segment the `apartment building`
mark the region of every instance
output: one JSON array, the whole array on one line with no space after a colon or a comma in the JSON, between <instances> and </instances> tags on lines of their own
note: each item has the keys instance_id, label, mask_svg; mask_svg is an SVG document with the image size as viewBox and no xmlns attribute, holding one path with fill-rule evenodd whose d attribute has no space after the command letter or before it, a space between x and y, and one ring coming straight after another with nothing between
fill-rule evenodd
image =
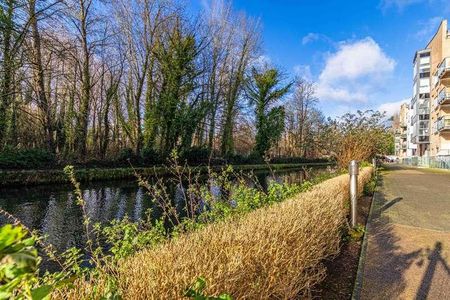
<instances>
[{"instance_id":1,"label":"apartment building","mask_svg":"<svg viewBox=\"0 0 450 300\"><path fill-rule=\"evenodd\" d=\"M406 156L409 157L416 156L417 150L417 146L416 144L412 142L413 130L414 128L409 124L412 124L413 117L415 116L415 112L407 105L407 118L406 122L407 128L406 132L407 136L407 152Z\"/></svg>"},{"instance_id":2,"label":"apartment building","mask_svg":"<svg viewBox=\"0 0 450 300\"><path fill-rule=\"evenodd\" d=\"M407 138L415 147L407 146L407 156L450 156L450 33L448 30L447 20L443 20L440 25L437 31L428 44L425 49L416 52L413 62L413 96L409 107L407 129Z\"/></svg>"},{"instance_id":3,"label":"apartment building","mask_svg":"<svg viewBox=\"0 0 450 300\"><path fill-rule=\"evenodd\" d=\"M409 156L407 155L411 155L408 150L409 141L408 137L409 105L405 103L401 105L399 114L395 126L394 130L395 138L395 155L400 158L404 158Z\"/></svg>"},{"instance_id":4,"label":"apartment building","mask_svg":"<svg viewBox=\"0 0 450 300\"><path fill-rule=\"evenodd\" d=\"M432 78L431 101L431 116L432 128L430 136L430 156L446 156L450 155L450 33L448 29L447 19L441 22L438 30L426 48L431 50L431 70Z\"/></svg>"},{"instance_id":5,"label":"apartment building","mask_svg":"<svg viewBox=\"0 0 450 300\"><path fill-rule=\"evenodd\" d=\"M416 155L420 156L429 155L430 141L430 93L431 89L430 72L431 50L425 49L420 51L416 52L413 63L414 64L413 75L413 95L410 106L411 114L410 127L411 125L411 142L417 146Z\"/></svg>"}]
</instances>

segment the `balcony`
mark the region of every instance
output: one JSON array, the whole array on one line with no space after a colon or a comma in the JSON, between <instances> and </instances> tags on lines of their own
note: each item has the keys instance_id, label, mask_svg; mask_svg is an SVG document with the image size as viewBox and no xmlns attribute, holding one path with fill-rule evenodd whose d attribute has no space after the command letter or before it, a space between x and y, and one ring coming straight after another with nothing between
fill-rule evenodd
<instances>
[{"instance_id":1,"label":"balcony","mask_svg":"<svg viewBox=\"0 0 450 300\"><path fill-rule=\"evenodd\" d=\"M416 143L429 143L429 136L427 135L423 136L418 136L418 142Z\"/></svg>"},{"instance_id":2,"label":"balcony","mask_svg":"<svg viewBox=\"0 0 450 300\"><path fill-rule=\"evenodd\" d=\"M445 105L450 104L450 90L446 89L444 89L438 94L437 99L438 106L439 105Z\"/></svg>"},{"instance_id":3,"label":"balcony","mask_svg":"<svg viewBox=\"0 0 450 300\"><path fill-rule=\"evenodd\" d=\"M423 116L422 120L424 118L426 119L428 115L428 119L430 114L430 109L428 108L420 108L418 109L417 110L417 115L422 116Z\"/></svg>"},{"instance_id":4,"label":"balcony","mask_svg":"<svg viewBox=\"0 0 450 300\"><path fill-rule=\"evenodd\" d=\"M439 79L441 79L450 73L450 58L448 57L446 58L443 59L443 60L438 66L437 74L436 74Z\"/></svg>"},{"instance_id":5,"label":"balcony","mask_svg":"<svg viewBox=\"0 0 450 300\"><path fill-rule=\"evenodd\" d=\"M445 116L439 118L436 123L436 127L438 132L450 132L450 116Z\"/></svg>"},{"instance_id":6,"label":"balcony","mask_svg":"<svg viewBox=\"0 0 450 300\"><path fill-rule=\"evenodd\" d=\"M418 99L418 95L416 95L411 99L410 108L413 109L414 107L414 106Z\"/></svg>"},{"instance_id":7,"label":"balcony","mask_svg":"<svg viewBox=\"0 0 450 300\"><path fill-rule=\"evenodd\" d=\"M411 137L411 142L414 144L428 144L430 139L428 134L422 134L416 135L418 134L413 134Z\"/></svg>"}]
</instances>

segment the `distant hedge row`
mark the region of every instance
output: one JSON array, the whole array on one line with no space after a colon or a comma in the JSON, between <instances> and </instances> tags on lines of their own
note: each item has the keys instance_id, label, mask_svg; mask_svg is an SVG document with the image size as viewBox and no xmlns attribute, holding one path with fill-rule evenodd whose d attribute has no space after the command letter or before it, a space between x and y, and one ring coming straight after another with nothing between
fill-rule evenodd
<instances>
[{"instance_id":1,"label":"distant hedge row","mask_svg":"<svg viewBox=\"0 0 450 300\"><path fill-rule=\"evenodd\" d=\"M128 167L131 165L138 167L163 165L167 163L168 159L151 149L144 149L138 156L132 149L128 148L122 149L115 159L111 160L105 160L91 159L81 163L71 159L60 160L53 154L44 149L18 149L8 148L0 153L0 169L18 170L19 169L58 169L63 167L68 164L72 164L79 168L109 168ZM237 165L263 164L267 163L261 157L256 154L243 155L237 154L231 155L227 157L219 157L211 154L208 149L200 147L193 147L188 150L184 151L178 155L181 162L186 162L191 165L224 165L228 164ZM311 163L328 163L329 159L313 159L298 157L277 157L270 160L270 164L288 164Z\"/></svg>"}]
</instances>

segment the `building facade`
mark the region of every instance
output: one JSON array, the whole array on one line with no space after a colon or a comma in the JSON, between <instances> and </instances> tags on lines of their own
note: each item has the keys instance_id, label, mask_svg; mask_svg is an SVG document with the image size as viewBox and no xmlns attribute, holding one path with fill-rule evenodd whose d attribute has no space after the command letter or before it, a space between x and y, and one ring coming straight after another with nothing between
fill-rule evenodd
<instances>
[{"instance_id":1,"label":"building facade","mask_svg":"<svg viewBox=\"0 0 450 300\"><path fill-rule=\"evenodd\" d=\"M405 103L401 105L397 123L394 129L395 137L395 155L399 157L399 158L403 158L408 157L408 134L409 108L408 104Z\"/></svg>"},{"instance_id":2,"label":"building facade","mask_svg":"<svg viewBox=\"0 0 450 300\"><path fill-rule=\"evenodd\" d=\"M432 78L431 101L431 116L432 128L430 136L430 156L445 156L450 155L450 68L450 34L448 30L448 25L445 19L441 24L435 35L430 42L427 47L431 52L431 70Z\"/></svg>"},{"instance_id":3,"label":"building facade","mask_svg":"<svg viewBox=\"0 0 450 300\"><path fill-rule=\"evenodd\" d=\"M413 130L414 128L411 126L414 115L415 117L415 112L411 109L410 108L408 104L407 117L407 124L406 122L407 128L406 132L407 134L407 157L417 156L417 146L416 144L412 142Z\"/></svg>"},{"instance_id":4,"label":"building facade","mask_svg":"<svg viewBox=\"0 0 450 300\"><path fill-rule=\"evenodd\" d=\"M410 104L411 114L411 141L416 145L417 149L416 154L419 156L429 155L430 137L430 95L431 87L430 72L430 62L431 50L426 49L416 52L416 53L413 63L414 64L413 73L413 96Z\"/></svg>"},{"instance_id":5,"label":"building facade","mask_svg":"<svg viewBox=\"0 0 450 300\"><path fill-rule=\"evenodd\" d=\"M399 119L402 120L402 113L406 115L406 128L404 129L400 126L396 133L396 149L397 154L400 158L415 156L426 157L430 156L435 157L450 156L450 34L448 27L447 20L443 20L434 36L425 48L416 52L413 61L413 95L409 106L402 105L400 112ZM406 150L402 144L406 132Z\"/></svg>"}]
</instances>

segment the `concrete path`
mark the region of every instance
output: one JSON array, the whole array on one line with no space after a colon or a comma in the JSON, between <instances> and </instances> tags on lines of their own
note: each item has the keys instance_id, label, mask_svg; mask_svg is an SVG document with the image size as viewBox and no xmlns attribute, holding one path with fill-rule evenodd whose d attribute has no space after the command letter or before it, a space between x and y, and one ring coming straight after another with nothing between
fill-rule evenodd
<instances>
[{"instance_id":1,"label":"concrete path","mask_svg":"<svg viewBox=\"0 0 450 300\"><path fill-rule=\"evenodd\" d=\"M397 166L390 166L387 171L383 173L381 185L375 195L371 214L369 218L367 238L364 245L354 298L363 299L450 299L450 172L444 172L422 169L410 169Z\"/></svg>"}]
</instances>

